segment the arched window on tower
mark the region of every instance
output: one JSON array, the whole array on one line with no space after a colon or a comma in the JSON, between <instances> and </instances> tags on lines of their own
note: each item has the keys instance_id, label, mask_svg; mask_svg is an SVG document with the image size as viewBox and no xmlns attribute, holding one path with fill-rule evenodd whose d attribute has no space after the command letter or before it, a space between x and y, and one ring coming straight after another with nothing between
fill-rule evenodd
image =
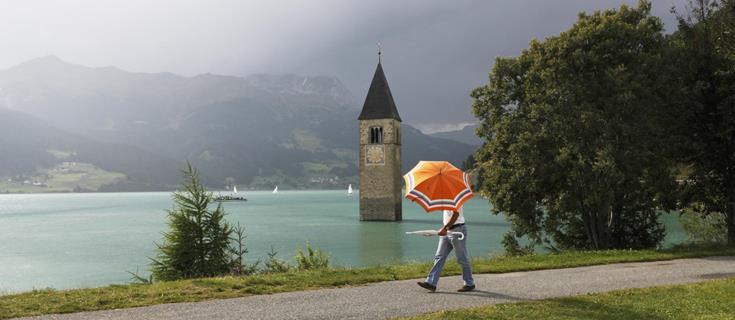
<instances>
[{"instance_id":1,"label":"arched window on tower","mask_svg":"<svg viewBox=\"0 0 735 320\"><path fill-rule=\"evenodd\" d=\"M373 144L378 144L383 143L383 128L381 127L371 127L370 130L370 143Z\"/></svg>"}]
</instances>

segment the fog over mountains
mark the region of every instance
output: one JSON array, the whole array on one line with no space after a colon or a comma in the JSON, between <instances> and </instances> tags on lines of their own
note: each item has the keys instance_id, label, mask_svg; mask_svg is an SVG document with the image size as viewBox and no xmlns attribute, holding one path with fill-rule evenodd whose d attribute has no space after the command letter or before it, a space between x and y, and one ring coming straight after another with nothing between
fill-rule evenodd
<instances>
[{"instance_id":1,"label":"fog over mountains","mask_svg":"<svg viewBox=\"0 0 735 320\"><path fill-rule=\"evenodd\" d=\"M53 56L32 60L0 72L0 175L5 183L37 182L38 189L21 189L25 191L44 191L43 187L74 186L74 179L79 179L78 188L84 190L171 190L179 181L177 171L188 160L200 169L204 183L220 189L228 183L265 189L277 184L287 188L334 188L357 183L357 118L361 105L337 78L323 76L273 75L253 75L246 78L208 74L184 77L168 73L131 73L113 67L93 68L67 63ZM404 123L403 148L404 172L421 159L447 159L459 165L475 147L460 142L426 135ZM88 172L89 167L72 167L75 163L88 164L95 168L94 172Z\"/></svg>"}]
</instances>

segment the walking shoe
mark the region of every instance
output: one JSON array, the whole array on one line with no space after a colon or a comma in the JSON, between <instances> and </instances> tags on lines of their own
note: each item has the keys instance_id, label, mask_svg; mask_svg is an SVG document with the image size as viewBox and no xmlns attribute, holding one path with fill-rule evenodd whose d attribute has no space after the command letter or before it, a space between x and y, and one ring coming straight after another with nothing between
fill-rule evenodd
<instances>
[{"instance_id":1,"label":"walking shoe","mask_svg":"<svg viewBox=\"0 0 735 320\"><path fill-rule=\"evenodd\" d=\"M467 292L475 290L476 286L474 285L468 286L466 285L456 291L459 292Z\"/></svg>"},{"instance_id":2,"label":"walking shoe","mask_svg":"<svg viewBox=\"0 0 735 320\"><path fill-rule=\"evenodd\" d=\"M427 282L418 282L417 284L421 287L431 291L431 292L435 292L437 287Z\"/></svg>"}]
</instances>

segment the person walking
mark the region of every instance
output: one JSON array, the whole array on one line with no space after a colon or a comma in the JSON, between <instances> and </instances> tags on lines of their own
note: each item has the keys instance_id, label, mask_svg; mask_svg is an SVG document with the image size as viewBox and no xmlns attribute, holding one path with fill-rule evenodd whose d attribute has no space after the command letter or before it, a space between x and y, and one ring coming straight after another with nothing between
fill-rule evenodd
<instances>
[{"instance_id":1,"label":"person walking","mask_svg":"<svg viewBox=\"0 0 735 320\"><path fill-rule=\"evenodd\" d=\"M443 227L435 232L440 237L434 263L426 281L418 282L418 285L433 292L435 291L444 265L449 254L454 250L462 271L464 286L457 291L462 292L475 290L475 285L466 245L467 231L463 214L463 204L473 197L469 175L446 161L421 161L404 176L405 186L405 197L420 205L428 213L438 211L443 211Z\"/></svg>"},{"instance_id":2,"label":"person walking","mask_svg":"<svg viewBox=\"0 0 735 320\"><path fill-rule=\"evenodd\" d=\"M472 273L472 269L466 246L467 230L463 213L463 206L458 210L443 210L443 227L437 231L440 236L433 266L427 277L426 281L418 282L418 285L433 292L436 290L441 273L448 256L454 248L458 263L461 267L464 284L457 292L467 292L476 289ZM449 231L454 232L461 232L465 237L460 237L454 234L448 234Z\"/></svg>"}]
</instances>

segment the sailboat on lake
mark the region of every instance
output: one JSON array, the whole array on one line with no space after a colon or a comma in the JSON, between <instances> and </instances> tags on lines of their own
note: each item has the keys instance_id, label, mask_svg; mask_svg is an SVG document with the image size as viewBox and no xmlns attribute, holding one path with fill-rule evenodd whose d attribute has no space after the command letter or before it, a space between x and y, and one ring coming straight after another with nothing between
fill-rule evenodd
<instances>
[{"instance_id":1,"label":"sailboat on lake","mask_svg":"<svg viewBox=\"0 0 735 320\"><path fill-rule=\"evenodd\" d=\"M278 192L278 186L276 186L272 192L272 194L277 194Z\"/></svg>"},{"instance_id":2,"label":"sailboat on lake","mask_svg":"<svg viewBox=\"0 0 735 320\"><path fill-rule=\"evenodd\" d=\"M349 184L348 187L347 195L350 196L353 194L353 190L351 184Z\"/></svg>"},{"instance_id":3,"label":"sailboat on lake","mask_svg":"<svg viewBox=\"0 0 735 320\"><path fill-rule=\"evenodd\" d=\"M233 186L233 193L238 193L236 186Z\"/></svg>"}]
</instances>

